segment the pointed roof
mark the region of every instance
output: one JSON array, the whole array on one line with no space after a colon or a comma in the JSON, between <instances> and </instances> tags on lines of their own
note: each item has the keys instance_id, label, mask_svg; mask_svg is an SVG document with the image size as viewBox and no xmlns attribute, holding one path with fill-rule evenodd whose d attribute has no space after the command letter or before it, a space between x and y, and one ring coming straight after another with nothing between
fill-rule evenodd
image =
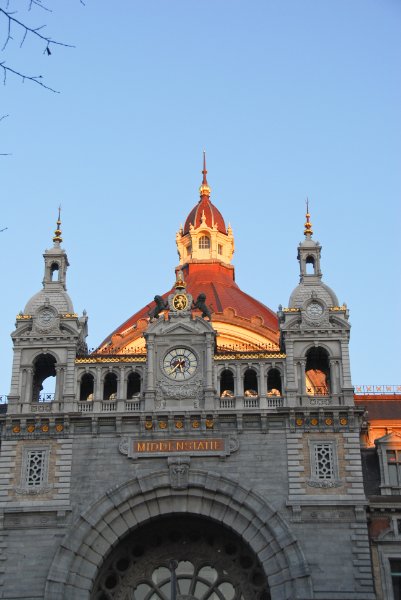
<instances>
[{"instance_id":1,"label":"pointed roof","mask_svg":"<svg viewBox=\"0 0 401 600\"><path fill-rule=\"evenodd\" d=\"M204 150L203 157L203 168L202 172L203 176L202 183L199 189L200 199L198 203L190 212L185 222L183 231L183 235L189 234L191 224L196 229L203 224L210 228L216 227L222 233L227 234L227 230L225 224L224 219L219 210L211 203L210 198L211 189L207 181L206 154Z\"/></svg>"}]
</instances>

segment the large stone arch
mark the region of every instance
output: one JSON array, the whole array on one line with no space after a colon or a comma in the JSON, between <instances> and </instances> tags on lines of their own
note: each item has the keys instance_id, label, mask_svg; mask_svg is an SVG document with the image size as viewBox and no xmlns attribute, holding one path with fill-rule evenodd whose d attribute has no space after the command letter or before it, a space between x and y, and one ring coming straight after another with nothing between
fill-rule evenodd
<instances>
[{"instance_id":1,"label":"large stone arch","mask_svg":"<svg viewBox=\"0 0 401 600\"><path fill-rule=\"evenodd\" d=\"M183 514L201 515L224 524L245 541L257 556L268 578L272 600L310 600L314 597L309 569L300 546L282 517L257 494L243 487L237 482L215 473L190 469L187 489L172 489L168 470L135 478L111 489L82 514L72 526L55 555L46 582L44 600L89 600L94 580L106 556L130 531L151 519L164 515Z\"/></svg>"}]
</instances>

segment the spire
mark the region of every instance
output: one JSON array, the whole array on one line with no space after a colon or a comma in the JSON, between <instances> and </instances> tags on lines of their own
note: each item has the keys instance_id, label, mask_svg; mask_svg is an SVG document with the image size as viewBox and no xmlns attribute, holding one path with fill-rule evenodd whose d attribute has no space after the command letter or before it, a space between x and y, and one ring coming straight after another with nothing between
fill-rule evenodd
<instances>
[{"instance_id":1,"label":"spire","mask_svg":"<svg viewBox=\"0 0 401 600\"><path fill-rule=\"evenodd\" d=\"M210 197L210 192L211 192L210 188L208 184L206 174L207 176L206 161L206 153L204 149L203 154L203 171L202 169L203 178L202 183L199 189L201 200L203 196Z\"/></svg>"},{"instance_id":2,"label":"spire","mask_svg":"<svg viewBox=\"0 0 401 600\"><path fill-rule=\"evenodd\" d=\"M54 233L53 241L55 246L59 246L59 245L62 241L61 233L62 234L60 227L61 225L61 217L60 219L61 213L61 206L59 206L58 213L58 217L56 229Z\"/></svg>"},{"instance_id":3,"label":"spire","mask_svg":"<svg viewBox=\"0 0 401 600\"><path fill-rule=\"evenodd\" d=\"M306 202L306 220L304 234L307 239L311 239L313 232L312 228L312 224L310 222L310 216L311 216L309 212L309 202L307 197Z\"/></svg>"}]
</instances>

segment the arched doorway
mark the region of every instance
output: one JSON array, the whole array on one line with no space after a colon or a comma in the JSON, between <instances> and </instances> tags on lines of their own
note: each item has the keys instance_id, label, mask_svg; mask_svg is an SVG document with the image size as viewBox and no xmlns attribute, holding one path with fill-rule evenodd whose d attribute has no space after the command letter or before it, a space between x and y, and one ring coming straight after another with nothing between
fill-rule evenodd
<instances>
[{"instance_id":1,"label":"arched doorway","mask_svg":"<svg viewBox=\"0 0 401 600\"><path fill-rule=\"evenodd\" d=\"M44 600L93 600L93 594L101 591L97 586L107 560L112 560L114 549L120 548L131 534L136 535L151 523L160 524L164 518L174 518L177 523L185 523L185 518L204 518L203 523L211 523L217 532L220 526L242 540L241 548L250 546L252 557L257 557L270 584L271 600L293 600L297 597L310 600L314 597L309 568L297 539L279 512L258 494L242 486L239 482L212 471L194 469L189 467L186 484L178 486L170 471L166 469L135 477L118 486L112 488L94 502L74 521L55 554L48 573L45 589ZM194 596L182 594L180 600L194 600ZM150 595L144 595L143 600L156 600ZM126 599L136 600L130 590ZM195 563L193 568L201 569L200 563ZM222 600L212 596L206 600ZM167 595L163 600L171 600Z\"/></svg>"},{"instance_id":2,"label":"arched doorway","mask_svg":"<svg viewBox=\"0 0 401 600\"><path fill-rule=\"evenodd\" d=\"M270 600L268 582L258 559L251 549L239 536L220 524L201 517L185 515L179 516L162 517L145 525L130 533L107 557L97 577L90 600L170 600L171 592L171 560L175 568L177 600Z\"/></svg>"}]
</instances>

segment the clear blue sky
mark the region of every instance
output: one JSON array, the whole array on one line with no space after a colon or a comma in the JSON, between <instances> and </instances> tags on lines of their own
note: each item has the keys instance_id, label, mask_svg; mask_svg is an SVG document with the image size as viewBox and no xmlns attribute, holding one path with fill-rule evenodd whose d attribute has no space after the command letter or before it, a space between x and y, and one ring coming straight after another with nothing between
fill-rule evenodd
<instances>
[{"instance_id":1,"label":"clear blue sky","mask_svg":"<svg viewBox=\"0 0 401 600\"><path fill-rule=\"evenodd\" d=\"M0 58L26 74L43 74L44 82L62 93L55 94L11 76L0 90L0 115L10 115L0 122L0 152L12 153L0 159L2 208L0 241L2 261L0 393L8 393L12 356L10 336L18 312L41 286L43 274L42 250L50 246L59 203L62 207L63 235L70 262L68 287L76 312L89 311L89 346L94 347L120 323L173 284L176 261L175 233L198 198L202 153L206 147L212 199L234 229L236 277L240 287L275 310L280 303L285 306L298 281L297 244L302 239L306 195L310 200L314 237L321 242L324 279L349 306L351 323L351 363L354 384L401 383L399 341L400 337L401 53L401 4L399 0L139 0L87 0L83 7L78 0L47 2L52 14L33 7L30 13L20 12L34 27L46 23L48 36L75 45L74 49L53 47L51 57L42 53L45 46L28 37L21 49L17 29ZM6 36L5 22L0 20L0 35Z\"/></svg>"}]
</instances>

